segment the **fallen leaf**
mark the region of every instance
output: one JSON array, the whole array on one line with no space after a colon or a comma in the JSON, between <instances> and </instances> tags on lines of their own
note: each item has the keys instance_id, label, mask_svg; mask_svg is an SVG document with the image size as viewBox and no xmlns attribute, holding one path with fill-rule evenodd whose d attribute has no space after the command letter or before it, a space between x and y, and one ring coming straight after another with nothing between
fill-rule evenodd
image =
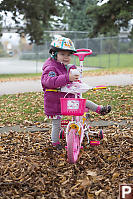
<instances>
[{"instance_id":1,"label":"fallen leaf","mask_svg":"<svg viewBox=\"0 0 133 199\"><path fill-rule=\"evenodd\" d=\"M119 173L117 172L113 174L112 179L113 180L114 180L119 177Z\"/></svg>"},{"instance_id":2,"label":"fallen leaf","mask_svg":"<svg viewBox=\"0 0 133 199\"><path fill-rule=\"evenodd\" d=\"M92 171L88 171L86 172L88 176L92 176L93 177L97 176L96 172Z\"/></svg>"},{"instance_id":3,"label":"fallen leaf","mask_svg":"<svg viewBox=\"0 0 133 199\"><path fill-rule=\"evenodd\" d=\"M104 190L99 189L101 190L95 191L95 195L97 196Z\"/></svg>"}]
</instances>

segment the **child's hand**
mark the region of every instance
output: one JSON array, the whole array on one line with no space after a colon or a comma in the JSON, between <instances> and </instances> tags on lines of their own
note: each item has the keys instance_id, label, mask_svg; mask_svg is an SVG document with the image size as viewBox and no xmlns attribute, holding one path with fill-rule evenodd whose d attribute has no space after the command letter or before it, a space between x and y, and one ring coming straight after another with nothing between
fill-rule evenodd
<instances>
[{"instance_id":1,"label":"child's hand","mask_svg":"<svg viewBox=\"0 0 133 199\"><path fill-rule=\"evenodd\" d=\"M73 82L74 81L78 81L79 77L79 75L74 75L70 73L69 74L69 80Z\"/></svg>"},{"instance_id":2,"label":"child's hand","mask_svg":"<svg viewBox=\"0 0 133 199\"><path fill-rule=\"evenodd\" d=\"M79 80L79 76L80 74L78 70L76 69L71 69L69 75L69 80L72 81L78 81Z\"/></svg>"}]
</instances>

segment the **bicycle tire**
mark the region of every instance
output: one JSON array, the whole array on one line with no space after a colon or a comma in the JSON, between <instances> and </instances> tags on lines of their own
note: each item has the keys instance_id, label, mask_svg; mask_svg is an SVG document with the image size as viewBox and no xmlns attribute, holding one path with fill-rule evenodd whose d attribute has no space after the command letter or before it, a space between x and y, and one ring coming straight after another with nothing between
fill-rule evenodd
<instances>
[{"instance_id":1,"label":"bicycle tire","mask_svg":"<svg viewBox=\"0 0 133 199\"><path fill-rule=\"evenodd\" d=\"M80 140L79 135L76 135L77 130L75 129L70 129L67 139L67 152L68 162L71 163L75 163L77 161L80 150Z\"/></svg>"},{"instance_id":2,"label":"bicycle tire","mask_svg":"<svg viewBox=\"0 0 133 199\"><path fill-rule=\"evenodd\" d=\"M64 130L65 129L61 129L59 135L59 139L65 139L64 133L65 135Z\"/></svg>"},{"instance_id":3,"label":"bicycle tire","mask_svg":"<svg viewBox=\"0 0 133 199\"><path fill-rule=\"evenodd\" d=\"M99 133L100 140L104 138L103 130L100 130Z\"/></svg>"}]
</instances>

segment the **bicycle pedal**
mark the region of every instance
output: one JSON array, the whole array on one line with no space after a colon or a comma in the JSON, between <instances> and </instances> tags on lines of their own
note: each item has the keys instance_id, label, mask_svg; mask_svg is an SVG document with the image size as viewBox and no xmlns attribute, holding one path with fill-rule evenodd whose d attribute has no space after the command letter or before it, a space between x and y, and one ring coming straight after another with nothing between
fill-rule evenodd
<instances>
[{"instance_id":1,"label":"bicycle pedal","mask_svg":"<svg viewBox=\"0 0 133 199\"><path fill-rule=\"evenodd\" d=\"M86 113L86 119L89 119L90 118L90 114L88 113Z\"/></svg>"},{"instance_id":2,"label":"bicycle pedal","mask_svg":"<svg viewBox=\"0 0 133 199\"><path fill-rule=\"evenodd\" d=\"M100 145L100 141L90 141L90 145L94 145L92 146L96 145Z\"/></svg>"}]
</instances>

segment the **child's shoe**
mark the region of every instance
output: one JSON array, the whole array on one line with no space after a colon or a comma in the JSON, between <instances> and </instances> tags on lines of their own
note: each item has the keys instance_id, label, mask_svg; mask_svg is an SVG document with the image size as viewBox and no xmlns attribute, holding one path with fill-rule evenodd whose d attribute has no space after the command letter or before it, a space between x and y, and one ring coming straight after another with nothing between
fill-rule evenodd
<instances>
[{"instance_id":1,"label":"child's shoe","mask_svg":"<svg viewBox=\"0 0 133 199\"><path fill-rule=\"evenodd\" d=\"M111 110L111 106L109 105L105 106L103 106L100 110L100 114L103 115L104 115L108 114Z\"/></svg>"},{"instance_id":2,"label":"child's shoe","mask_svg":"<svg viewBox=\"0 0 133 199\"><path fill-rule=\"evenodd\" d=\"M55 143L52 143L52 144L56 149L61 150L63 149L63 147L59 141Z\"/></svg>"},{"instance_id":3,"label":"child's shoe","mask_svg":"<svg viewBox=\"0 0 133 199\"><path fill-rule=\"evenodd\" d=\"M111 110L111 106L109 105L105 106L98 106L97 110L95 111L99 114L104 115L108 114Z\"/></svg>"}]
</instances>

